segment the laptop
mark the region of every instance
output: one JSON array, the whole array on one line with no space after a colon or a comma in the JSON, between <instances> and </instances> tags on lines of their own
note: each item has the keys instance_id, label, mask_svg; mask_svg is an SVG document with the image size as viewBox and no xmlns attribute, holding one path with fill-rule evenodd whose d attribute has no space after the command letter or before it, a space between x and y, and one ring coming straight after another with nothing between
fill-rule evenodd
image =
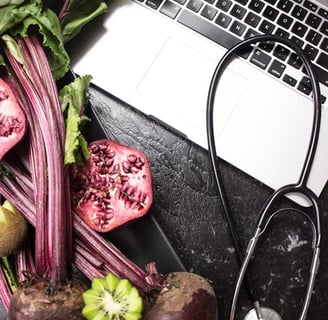
<instances>
[{"instance_id":1,"label":"laptop","mask_svg":"<svg viewBox=\"0 0 328 320\"><path fill-rule=\"evenodd\" d=\"M78 37L69 44L68 50L72 60L72 68L78 75L91 74L93 83L134 107L177 131L200 146L207 149L206 120L206 104L208 89L215 67L226 50L243 39L258 34L270 33L289 38L303 48L314 64L319 79L322 98L322 124L318 148L308 185L319 197L328 179L328 0L125 0L112 0L108 2L109 11L85 27ZM215 132L217 151L221 158L273 189L298 181L307 149L312 124L313 108L311 86L298 57L286 47L273 43L261 43L246 57L238 57L229 65L219 84L214 106ZM305 206L309 205L308 200L298 196L292 196L293 201Z\"/></svg>"}]
</instances>

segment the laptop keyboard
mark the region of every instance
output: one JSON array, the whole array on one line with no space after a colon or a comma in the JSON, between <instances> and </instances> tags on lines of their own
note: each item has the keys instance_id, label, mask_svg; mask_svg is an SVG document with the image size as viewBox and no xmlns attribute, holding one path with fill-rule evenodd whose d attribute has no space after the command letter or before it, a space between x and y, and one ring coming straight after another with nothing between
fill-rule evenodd
<instances>
[{"instance_id":1,"label":"laptop keyboard","mask_svg":"<svg viewBox=\"0 0 328 320\"><path fill-rule=\"evenodd\" d=\"M135 0L138 2L172 19L224 47L229 49L242 40L260 34L273 34L288 38L301 47L313 63L318 79L323 85L328 87L328 11L315 3L308 0ZM244 53L242 57L305 95L311 95L311 85L301 61L295 53L291 52L289 48L279 44L269 43L263 43ZM322 103L326 101L326 96L322 95Z\"/></svg>"}]
</instances>

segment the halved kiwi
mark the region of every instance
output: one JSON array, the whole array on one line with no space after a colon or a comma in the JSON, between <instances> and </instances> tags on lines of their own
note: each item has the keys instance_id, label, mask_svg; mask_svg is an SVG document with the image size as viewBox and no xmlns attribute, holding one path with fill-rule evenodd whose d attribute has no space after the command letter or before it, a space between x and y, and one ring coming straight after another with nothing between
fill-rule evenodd
<instances>
[{"instance_id":1,"label":"halved kiwi","mask_svg":"<svg viewBox=\"0 0 328 320\"><path fill-rule=\"evenodd\" d=\"M138 291L127 279L121 279L112 274L108 274L105 278L97 277L92 280L91 288L83 293L83 300L85 305L82 311L82 315L89 320L138 320L142 318L143 302Z\"/></svg>"}]
</instances>

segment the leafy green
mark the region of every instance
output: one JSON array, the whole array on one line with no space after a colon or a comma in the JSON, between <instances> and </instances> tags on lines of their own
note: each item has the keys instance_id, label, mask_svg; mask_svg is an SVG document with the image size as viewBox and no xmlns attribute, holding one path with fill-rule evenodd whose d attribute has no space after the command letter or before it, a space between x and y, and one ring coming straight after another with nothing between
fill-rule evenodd
<instances>
[{"instance_id":1,"label":"leafy green","mask_svg":"<svg viewBox=\"0 0 328 320\"><path fill-rule=\"evenodd\" d=\"M0 37L7 33L14 37L18 35L23 37L28 36L31 27L36 27L43 38L42 45L49 50L48 56L49 62L55 79L59 79L64 76L68 69L70 61L69 57L65 49L64 44L77 34L84 25L106 10L108 6L103 2L98 0L94 1L84 0L59 1L55 2L51 1L31 0L0 0ZM56 9L60 11L60 17L54 10ZM64 12L59 9L65 4ZM50 7L46 7L47 3Z\"/></svg>"},{"instance_id":2,"label":"leafy green","mask_svg":"<svg viewBox=\"0 0 328 320\"><path fill-rule=\"evenodd\" d=\"M39 32L43 37L42 45L49 49L48 57L55 79L60 79L68 70L70 59L64 47L60 23L56 14L51 10L43 7L42 1L38 0L12 1L12 2L4 1L0 0L0 35L2 36L7 33L12 36L15 37L19 35L23 37L27 36L31 26L36 26Z\"/></svg>"},{"instance_id":3,"label":"leafy green","mask_svg":"<svg viewBox=\"0 0 328 320\"><path fill-rule=\"evenodd\" d=\"M64 112L66 120L66 130L65 153L65 157L64 164L81 163L83 158L88 160L89 154L87 147L88 144L81 132L81 128L84 123L89 120L83 113L87 98L87 92L91 80L91 76L84 76L77 78L72 82L61 89L59 94L62 110Z\"/></svg>"},{"instance_id":4,"label":"leafy green","mask_svg":"<svg viewBox=\"0 0 328 320\"><path fill-rule=\"evenodd\" d=\"M67 5L64 11L60 13L59 17L62 29L62 34L64 43L66 43L81 31L82 27L99 15L103 13L108 9L107 5L103 1L99 0L92 0L94 1L86 0L72 0L68 1Z\"/></svg>"}]
</instances>

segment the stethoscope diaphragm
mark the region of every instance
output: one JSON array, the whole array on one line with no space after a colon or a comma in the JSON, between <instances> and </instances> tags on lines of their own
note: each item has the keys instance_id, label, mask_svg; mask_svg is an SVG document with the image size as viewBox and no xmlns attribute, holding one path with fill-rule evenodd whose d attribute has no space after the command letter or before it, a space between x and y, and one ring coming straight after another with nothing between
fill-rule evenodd
<instances>
[{"instance_id":1,"label":"stethoscope diaphragm","mask_svg":"<svg viewBox=\"0 0 328 320\"><path fill-rule=\"evenodd\" d=\"M281 316L274 310L270 308L264 307L260 307L262 316L264 318L258 318L255 308L254 308L247 312L248 313L244 316L243 320L282 320Z\"/></svg>"}]
</instances>

